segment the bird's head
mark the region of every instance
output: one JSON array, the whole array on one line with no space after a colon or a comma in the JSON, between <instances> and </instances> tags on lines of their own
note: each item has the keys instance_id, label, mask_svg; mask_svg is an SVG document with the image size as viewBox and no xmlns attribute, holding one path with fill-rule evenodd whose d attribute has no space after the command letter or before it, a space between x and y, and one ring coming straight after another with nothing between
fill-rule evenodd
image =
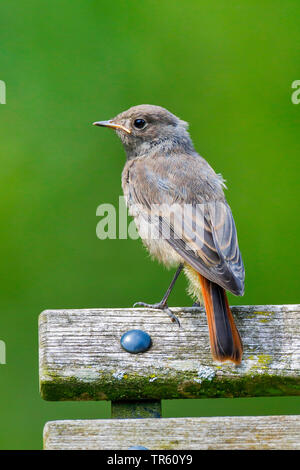
<instances>
[{"instance_id":1,"label":"bird's head","mask_svg":"<svg viewBox=\"0 0 300 470\"><path fill-rule=\"evenodd\" d=\"M129 159L137 157L147 153L153 148L157 148L159 145L163 145L165 151L179 145L192 149L191 139L187 131L188 124L177 117L167 110L159 106L149 105L137 105L119 114L115 117L107 121L100 121L92 123L95 125L114 129L120 138L123 144Z\"/></svg>"}]
</instances>

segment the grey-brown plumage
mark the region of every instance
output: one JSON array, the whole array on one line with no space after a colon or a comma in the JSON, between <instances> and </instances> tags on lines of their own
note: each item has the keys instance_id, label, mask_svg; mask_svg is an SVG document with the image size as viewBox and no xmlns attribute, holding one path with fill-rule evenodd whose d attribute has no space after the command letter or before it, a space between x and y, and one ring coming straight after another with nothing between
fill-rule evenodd
<instances>
[{"instance_id":1,"label":"grey-brown plumage","mask_svg":"<svg viewBox=\"0 0 300 470\"><path fill-rule=\"evenodd\" d=\"M139 105L131 108L109 121L102 121L94 124L114 128L123 143L127 157L122 176L122 186L130 213L134 216L138 230L144 243L152 255L169 267L183 266L190 283L189 292L205 303L209 326L212 352L216 360L232 360L239 364L242 354L242 346L227 301L224 288L236 295L244 295L244 267L239 249L235 225L231 211L223 193L224 181L195 150L187 129L188 125L164 108L150 105ZM155 307L167 308L167 296ZM155 237L149 227L155 230Z\"/></svg>"}]
</instances>

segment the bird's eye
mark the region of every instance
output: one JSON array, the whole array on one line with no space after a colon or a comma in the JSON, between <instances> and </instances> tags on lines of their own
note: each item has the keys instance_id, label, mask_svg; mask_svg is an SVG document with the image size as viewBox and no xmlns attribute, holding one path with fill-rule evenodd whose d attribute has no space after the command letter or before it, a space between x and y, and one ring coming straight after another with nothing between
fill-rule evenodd
<instances>
[{"instance_id":1,"label":"bird's eye","mask_svg":"<svg viewBox=\"0 0 300 470\"><path fill-rule=\"evenodd\" d=\"M146 121L143 119L136 119L134 122L134 127L136 127L138 129L143 129L146 125Z\"/></svg>"}]
</instances>

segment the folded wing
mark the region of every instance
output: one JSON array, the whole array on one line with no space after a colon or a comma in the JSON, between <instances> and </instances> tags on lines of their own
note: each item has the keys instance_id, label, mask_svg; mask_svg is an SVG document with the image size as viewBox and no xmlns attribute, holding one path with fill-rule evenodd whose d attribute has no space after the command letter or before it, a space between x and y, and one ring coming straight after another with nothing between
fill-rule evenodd
<instances>
[{"instance_id":1,"label":"folded wing","mask_svg":"<svg viewBox=\"0 0 300 470\"><path fill-rule=\"evenodd\" d=\"M175 251L189 264L203 276L236 295L244 295L244 266L239 248L236 229L231 210L224 197L215 198L215 192L207 190L207 194L211 194L211 198L203 198L206 182L202 180L198 195L195 185L195 176L197 176L197 165L193 166L192 171L187 171L185 177L180 179L181 185L176 184L175 170L165 174L162 182L161 173L157 171L155 165L146 162L139 162L139 167L128 195L132 204L138 204L140 208L139 212L144 220L155 225L160 237L164 238ZM189 174L191 180L189 185Z\"/></svg>"}]
</instances>

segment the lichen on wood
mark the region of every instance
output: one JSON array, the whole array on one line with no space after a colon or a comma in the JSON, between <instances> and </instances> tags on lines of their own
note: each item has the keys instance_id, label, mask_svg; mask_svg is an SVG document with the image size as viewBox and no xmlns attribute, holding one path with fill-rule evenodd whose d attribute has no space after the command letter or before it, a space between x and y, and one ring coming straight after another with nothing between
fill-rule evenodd
<instances>
[{"instance_id":1,"label":"lichen on wood","mask_svg":"<svg viewBox=\"0 0 300 470\"><path fill-rule=\"evenodd\" d=\"M49 450L111 450L127 450L132 446L143 446L151 450L169 449L206 450L210 449L219 450L272 450L300 450L300 416L287 415L289 416L241 416L186 418L130 419L72 420L48 422L44 429L44 449Z\"/></svg>"},{"instance_id":2,"label":"lichen on wood","mask_svg":"<svg viewBox=\"0 0 300 470\"><path fill-rule=\"evenodd\" d=\"M42 397L47 400L154 400L173 398L243 397L256 396L300 395L300 305L267 305L231 307L244 344L244 355L241 365L214 363L211 358L206 317L202 308L192 309L174 308L173 310L180 319L181 328L171 322L164 312L145 309L108 309L52 310L42 312L39 321L40 363L40 388ZM146 353L130 354L120 347L120 338L128 329L143 329L151 335L153 344Z\"/></svg>"}]
</instances>

